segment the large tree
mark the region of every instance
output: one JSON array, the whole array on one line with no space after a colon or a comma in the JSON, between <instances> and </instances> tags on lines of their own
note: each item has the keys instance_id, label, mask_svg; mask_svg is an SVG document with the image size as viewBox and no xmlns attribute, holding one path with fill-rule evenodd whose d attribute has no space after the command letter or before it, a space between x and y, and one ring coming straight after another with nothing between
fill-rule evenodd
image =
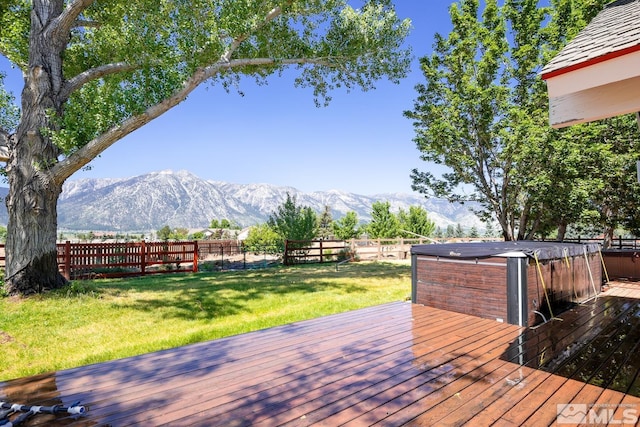
<instances>
[{"instance_id":1,"label":"large tree","mask_svg":"<svg viewBox=\"0 0 640 427\"><path fill-rule=\"evenodd\" d=\"M281 238L283 242L289 240L307 241L316 238L318 233L318 221L317 214L308 206L301 206L297 204L296 196L291 196L287 191L285 201L270 216L267 223Z\"/></svg>"},{"instance_id":2,"label":"large tree","mask_svg":"<svg viewBox=\"0 0 640 427\"><path fill-rule=\"evenodd\" d=\"M548 100L544 83L539 76L539 72L548 59L599 10L595 3L605 4L602 0L579 2L572 0L555 0L552 7L540 7L538 0L507 0L500 6L496 0L487 0L481 14L479 0L461 0L450 7L453 29L447 38L437 35L433 54L420 60L427 83L417 86L418 97L413 110L404 114L414 121L417 144L423 160L445 165L448 170L440 178L431 171L413 170L413 189L425 194L448 198L453 201L477 201L480 207L476 211L485 222L498 221L505 240L528 239L555 228L561 237L568 224L578 220L589 207L594 176L585 174L584 166L593 161L600 149L584 149L582 141L563 137L562 133L551 129L548 124Z\"/></svg>"},{"instance_id":3,"label":"large tree","mask_svg":"<svg viewBox=\"0 0 640 427\"><path fill-rule=\"evenodd\" d=\"M356 239L360 237L361 231L359 224L358 216L355 211L348 211L345 216L337 220L333 221L331 225L332 231L334 235L337 239L345 240Z\"/></svg>"},{"instance_id":4,"label":"large tree","mask_svg":"<svg viewBox=\"0 0 640 427\"><path fill-rule=\"evenodd\" d=\"M415 238L416 236L423 237L429 237L434 234L436 227L435 223L428 217L428 213L422 206L410 206L408 212L400 209L398 213L398 217L400 225L400 235L409 238Z\"/></svg>"},{"instance_id":5,"label":"large tree","mask_svg":"<svg viewBox=\"0 0 640 427\"><path fill-rule=\"evenodd\" d=\"M371 218L372 216L371 222L366 226L366 230L370 238L378 239L383 238L396 238L399 234L400 220L391 211L391 205L389 201L377 201L372 204Z\"/></svg>"},{"instance_id":6,"label":"large tree","mask_svg":"<svg viewBox=\"0 0 640 427\"><path fill-rule=\"evenodd\" d=\"M386 77L395 83L406 74L411 54L401 46L409 30L409 22L399 20L388 0L372 0L357 2L362 8L354 9L344 0L290 0L284 1L214 0L114 0L107 2L91 0L3 0L0 4L0 52L22 71L24 78L19 123L4 91L0 91L0 144L8 150L6 170L10 188L7 203L9 214L5 287L10 294L28 294L60 286L65 282L57 268L56 251L57 201L64 181L117 141L179 104L197 87L207 82L231 88L239 85L244 75L262 81L287 67L296 66L300 72L296 85L313 87L317 103L327 102L331 90L338 87L372 89L376 80Z\"/></svg>"}]
</instances>

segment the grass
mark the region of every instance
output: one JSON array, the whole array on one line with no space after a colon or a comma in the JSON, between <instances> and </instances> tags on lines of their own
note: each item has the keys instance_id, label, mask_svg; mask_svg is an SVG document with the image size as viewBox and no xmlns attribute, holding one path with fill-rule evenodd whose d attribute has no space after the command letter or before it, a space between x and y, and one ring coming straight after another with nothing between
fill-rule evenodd
<instances>
[{"instance_id":1,"label":"grass","mask_svg":"<svg viewBox=\"0 0 640 427\"><path fill-rule=\"evenodd\" d=\"M345 264L337 272L334 265L313 265L238 272L226 272L148 276L140 278L74 282L66 288L43 295L22 299L0 298L0 381L20 377L115 359L247 332L292 322L408 298L410 294L411 271L408 263L368 262Z\"/></svg>"}]
</instances>

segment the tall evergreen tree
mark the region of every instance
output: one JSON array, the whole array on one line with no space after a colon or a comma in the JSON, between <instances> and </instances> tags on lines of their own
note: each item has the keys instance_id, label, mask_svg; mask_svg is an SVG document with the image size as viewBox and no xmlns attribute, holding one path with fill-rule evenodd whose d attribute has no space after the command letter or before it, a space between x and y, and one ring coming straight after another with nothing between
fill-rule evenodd
<instances>
[{"instance_id":1,"label":"tall evergreen tree","mask_svg":"<svg viewBox=\"0 0 640 427\"><path fill-rule=\"evenodd\" d=\"M322 239L328 239L332 237L332 226L333 220L330 207L326 205L322 213L318 218L318 237Z\"/></svg>"},{"instance_id":2,"label":"tall evergreen tree","mask_svg":"<svg viewBox=\"0 0 640 427\"><path fill-rule=\"evenodd\" d=\"M295 196L292 197L287 191L285 200L268 219L268 225L284 240L313 240L317 235L317 216L313 210L307 206L302 207L297 205Z\"/></svg>"},{"instance_id":3,"label":"tall evergreen tree","mask_svg":"<svg viewBox=\"0 0 640 427\"><path fill-rule=\"evenodd\" d=\"M372 219L367 228L367 232L371 238L396 238L399 234L399 221L396 215L391 212L391 207L389 202L376 201L372 205Z\"/></svg>"}]
</instances>

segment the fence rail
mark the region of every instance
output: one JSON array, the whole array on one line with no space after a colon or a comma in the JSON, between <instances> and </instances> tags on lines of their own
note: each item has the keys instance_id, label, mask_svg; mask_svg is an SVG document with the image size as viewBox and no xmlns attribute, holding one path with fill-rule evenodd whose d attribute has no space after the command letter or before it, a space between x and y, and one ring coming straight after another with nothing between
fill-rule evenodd
<instances>
[{"instance_id":1,"label":"fence rail","mask_svg":"<svg viewBox=\"0 0 640 427\"><path fill-rule=\"evenodd\" d=\"M198 251L200 259L203 259L210 255L213 256L227 256L240 255L245 251L241 241L235 240L216 240L214 241L202 240L198 242Z\"/></svg>"},{"instance_id":2,"label":"fence rail","mask_svg":"<svg viewBox=\"0 0 640 427\"><path fill-rule=\"evenodd\" d=\"M339 261L356 257L361 260L408 259L412 245L432 243L432 239L409 239L400 238L396 239L365 239L337 240L310 240L304 241L290 240L285 243L284 261L285 265L300 263L318 263Z\"/></svg>"},{"instance_id":3,"label":"fence rail","mask_svg":"<svg viewBox=\"0 0 640 427\"><path fill-rule=\"evenodd\" d=\"M345 254L349 248L348 243L342 240L288 240L285 242L284 259L284 265L290 265L299 263L314 262L320 262L318 263L337 261L340 257L349 256Z\"/></svg>"},{"instance_id":4,"label":"fence rail","mask_svg":"<svg viewBox=\"0 0 640 427\"><path fill-rule=\"evenodd\" d=\"M612 240L610 249L620 249L635 250L640 249L640 239L634 238L627 238L617 237ZM565 239L565 242L582 243L598 243L603 244L603 238L583 238L579 237L574 239Z\"/></svg>"}]
</instances>

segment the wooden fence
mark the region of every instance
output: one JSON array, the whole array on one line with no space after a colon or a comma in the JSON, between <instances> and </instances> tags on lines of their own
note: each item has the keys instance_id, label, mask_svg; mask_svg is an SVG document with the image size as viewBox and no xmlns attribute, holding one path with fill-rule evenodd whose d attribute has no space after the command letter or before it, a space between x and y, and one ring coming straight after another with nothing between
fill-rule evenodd
<instances>
[{"instance_id":1,"label":"wooden fence","mask_svg":"<svg viewBox=\"0 0 640 427\"><path fill-rule=\"evenodd\" d=\"M80 279L137 276L161 273L188 272L198 272L199 246L198 241L170 242L145 242L91 243L72 243L68 241L57 245L58 266L61 274L69 280ZM0 244L0 265L4 268L5 260L5 246Z\"/></svg>"},{"instance_id":2,"label":"wooden fence","mask_svg":"<svg viewBox=\"0 0 640 427\"><path fill-rule=\"evenodd\" d=\"M285 243L284 264L289 265L300 263L319 263L340 261L344 259L374 260L395 259L403 260L408 259L412 245L432 243L432 239L399 239L367 239L335 240L312 240L306 241L290 240Z\"/></svg>"},{"instance_id":3,"label":"wooden fence","mask_svg":"<svg viewBox=\"0 0 640 427\"><path fill-rule=\"evenodd\" d=\"M210 255L213 256L231 256L243 254L244 248L241 241L235 240L202 240L197 242L198 244L199 259L203 259Z\"/></svg>"},{"instance_id":4,"label":"wooden fence","mask_svg":"<svg viewBox=\"0 0 640 427\"><path fill-rule=\"evenodd\" d=\"M635 250L640 249L640 239L632 238L626 238L618 237L614 238L609 249L631 250ZM583 238L579 237L574 239L565 239L564 242L575 243L595 243L602 244L604 239L600 238Z\"/></svg>"},{"instance_id":5,"label":"wooden fence","mask_svg":"<svg viewBox=\"0 0 640 427\"><path fill-rule=\"evenodd\" d=\"M319 262L319 263L336 261L343 257L348 257L347 252L349 248L348 244L342 240L286 240L285 245L284 256L283 261L285 265L289 265L301 263L314 262Z\"/></svg>"},{"instance_id":6,"label":"wooden fence","mask_svg":"<svg viewBox=\"0 0 640 427\"><path fill-rule=\"evenodd\" d=\"M95 243L72 243L68 241L57 245L58 253L58 263L61 274L69 280L78 279L135 276L150 274L198 271L198 241L170 242L147 242Z\"/></svg>"}]
</instances>

